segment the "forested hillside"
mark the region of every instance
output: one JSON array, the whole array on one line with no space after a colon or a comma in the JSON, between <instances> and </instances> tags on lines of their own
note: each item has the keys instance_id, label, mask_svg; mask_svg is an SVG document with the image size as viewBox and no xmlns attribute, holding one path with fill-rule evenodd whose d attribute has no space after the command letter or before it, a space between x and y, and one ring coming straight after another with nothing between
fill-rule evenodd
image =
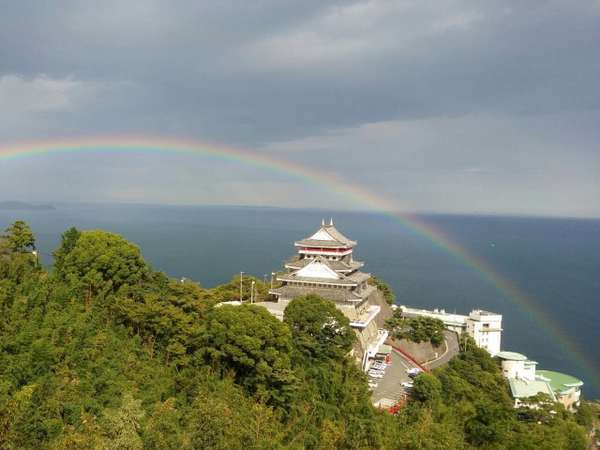
<instances>
[{"instance_id":1,"label":"forested hillside","mask_svg":"<svg viewBox=\"0 0 600 450\"><path fill-rule=\"evenodd\" d=\"M154 270L144 261L139 249L119 236L102 231L82 231L72 228L64 233L52 270L43 269L36 260L34 235L23 221L9 226L0 242L0 449L101 449L374 448L502 448L541 449L585 448L587 431L594 417L586 405L575 416L552 404L539 410L513 410L505 382L495 362L485 352L471 347L443 369L416 378L414 398L395 415L372 408L365 377L348 355L355 337L346 318L329 302L316 297L298 298L289 306L283 323L256 305L214 307L220 302L239 297L239 278L213 289L204 289L192 281L176 281ZM260 298L266 294L267 286L254 278Z\"/></svg>"}]
</instances>

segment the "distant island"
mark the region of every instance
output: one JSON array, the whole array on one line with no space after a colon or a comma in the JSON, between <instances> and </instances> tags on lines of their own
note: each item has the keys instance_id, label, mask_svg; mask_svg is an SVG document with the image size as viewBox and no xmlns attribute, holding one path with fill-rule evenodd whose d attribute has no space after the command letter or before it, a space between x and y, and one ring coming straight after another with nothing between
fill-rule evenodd
<instances>
[{"instance_id":1,"label":"distant island","mask_svg":"<svg viewBox=\"0 0 600 450\"><path fill-rule=\"evenodd\" d=\"M36 211L53 210L57 209L52 205L46 204L34 204L25 202L17 201L0 201L0 210L21 210Z\"/></svg>"}]
</instances>

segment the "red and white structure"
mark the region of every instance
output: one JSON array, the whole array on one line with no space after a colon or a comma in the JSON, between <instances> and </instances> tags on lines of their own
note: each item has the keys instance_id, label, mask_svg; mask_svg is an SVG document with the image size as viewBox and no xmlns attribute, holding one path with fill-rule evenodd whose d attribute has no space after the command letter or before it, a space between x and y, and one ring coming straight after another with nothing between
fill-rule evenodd
<instances>
[{"instance_id":1,"label":"red and white structure","mask_svg":"<svg viewBox=\"0 0 600 450\"><path fill-rule=\"evenodd\" d=\"M350 306L356 308L363 304L375 288L368 282L372 275L358 271L364 264L353 259L353 250L357 243L347 238L336 229L332 219L329 224L322 223L321 227L310 236L294 243L298 254L285 263L286 272L277 276L277 280L283 285L269 292L280 302L287 303L297 296L313 293L333 301L342 306Z\"/></svg>"},{"instance_id":2,"label":"red and white structure","mask_svg":"<svg viewBox=\"0 0 600 450\"><path fill-rule=\"evenodd\" d=\"M334 303L348 318L359 339L361 354L370 357L376 353L387 337L387 331L378 329L375 318L381 313L381 305L369 300L377 293L376 287L368 282L372 275L360 271L364 264L353 259L353 251L358 242L349 239L337 230L331 220L328 224L322 221L320 228L310 236L294 243L297 254L284 263L284 272L275 276L280 286L269 290L270 294L274 296L276 303L265 302L261 304L278 317L283 317L283 312L290 301L297 297L309 294L315 294Z\"/></svg>"}]
</instances>

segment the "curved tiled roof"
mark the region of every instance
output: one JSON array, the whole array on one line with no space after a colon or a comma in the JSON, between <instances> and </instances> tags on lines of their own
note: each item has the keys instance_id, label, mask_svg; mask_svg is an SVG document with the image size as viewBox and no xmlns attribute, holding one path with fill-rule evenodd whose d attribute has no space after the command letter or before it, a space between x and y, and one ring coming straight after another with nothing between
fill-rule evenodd
<instances>
[{"instance_id":1,"label":"curved tiled roof","mask_svg":"<svg viewBox=\"0 0 600 450\"><path fill-rule=\"evenodd\" d=\"M318 295L323 298L336 302L344 303L345 302L360 303L370 295L371 295L374 289L366 289L359 294L356 291L344 289L332 289L314 288L286 285L269 291L269 292L285 298L294 298L305 295L310 293Z\"/></svg>"},{"instance_id":2,"label":"curved tiled roof","mask_svg":"<svg viewBox=\"0 0 600 450\"><path fill-rule=\"evenodd\" d=\"M357 261L353 261L347 262L343 260L328 260L328 263L331 268L336 271L341 272L353 271L358 269L364 265L362 262ZM310 263L313 260L309 258L301 258L298 256L294 256L285 263L285 267L297 270L300 269Z\"/></svg>"},{"instance_id":3,"label":"curved tiled roof","mask_svg":"<svg viewBox=\"0 0 600 450\"><path fill-rule=\"evenodd\" d=\"M351 240L338 231L332 223L328 225L322 224L320 228L312 235L302 240L295 243L296 246L321 247L354 247L357 243Z\"/></svg>"}]
</instances>

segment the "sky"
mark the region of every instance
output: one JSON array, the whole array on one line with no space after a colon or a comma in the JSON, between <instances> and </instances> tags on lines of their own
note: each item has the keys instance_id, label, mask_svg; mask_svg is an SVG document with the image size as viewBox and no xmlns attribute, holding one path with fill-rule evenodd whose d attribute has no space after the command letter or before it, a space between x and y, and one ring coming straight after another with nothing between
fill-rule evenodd
<instances>
[{"instance_id":1,"label":"sky","mask_svg":"<svg viewBox=\"0 0 600 450\"><path fill-rule=\"evenodd\" d=\"M283 1L104 0L0 1L0 147L24 145L31 141L111 135L143 135L208 141L327 172L374 194L403 210L460 213L600 217L600 1L459 0ZM360 209L368 206L279 173L241 164L183 155L97 153L0 160L0 200L252 205Z\"/></svg>"}]
</instances>

